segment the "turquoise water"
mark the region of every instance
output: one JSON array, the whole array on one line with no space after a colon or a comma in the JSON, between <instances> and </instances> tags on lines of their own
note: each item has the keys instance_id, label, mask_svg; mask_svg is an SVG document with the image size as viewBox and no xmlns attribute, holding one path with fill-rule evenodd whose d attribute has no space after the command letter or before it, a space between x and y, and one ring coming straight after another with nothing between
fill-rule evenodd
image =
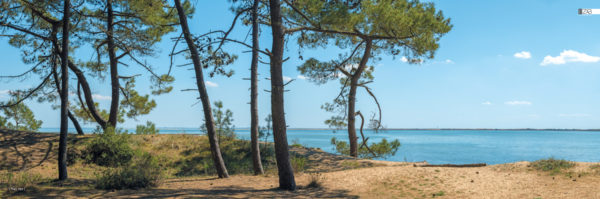
<instances>
[{"instance_id":1,"label":"turquoise water","mask_svg":"<svg viewBox=\"0 0 600 199\"><path fill-rule=\"evenodd\" d=\"M585 162L600 162L600 132L586 131L510 131L500 130L496 131L478 130L388 130L383 132L375 133L371 131L365 131L366 136L370 137L369 142L378 142L384 138L389 140L398 139L402 144L396 155L385 159L392 161L426 161L433 164L444 164L448 163L457 164L478 163L497 164L520 161L532 161L550 157ZM334 147L329 143L332 137L342 140L347 140L346 131L316 130L293 130L288 130L288 140L290 144L296 142L309 147L316 147L328 152L334 152ZM174 129L161 129L161 134L185 133L190 134L201 134L198 129L172 128ZM249 130L237 130L236 135L242 139L249 139ZM42 132L58 132L57 128L44 128ZM84 129L84 131L90 132L94 129ZM271 136L268 141L273 141Z\"/></svg>"}]
</instances>

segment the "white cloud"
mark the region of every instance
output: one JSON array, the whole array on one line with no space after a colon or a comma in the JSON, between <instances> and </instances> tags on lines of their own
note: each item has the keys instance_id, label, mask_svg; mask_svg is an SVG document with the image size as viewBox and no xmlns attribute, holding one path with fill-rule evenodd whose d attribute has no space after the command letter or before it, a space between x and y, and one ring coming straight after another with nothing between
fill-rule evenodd
<instances>
[{"instance_id":1,"label":"white cloud","mask_svg":"<svg viewBox=\"0 0 600 199\"><path fill-rule=\"evenodd\" d=\"M527 51L521 51L523 52L518 52L514 54L514 57L517 58L523 59L527 59L531 58L531 53Z\"/></svg>"},{"instance_id":2,"label":"white cloud","mask_svg":"<svg viewBox=\"0 0 600 199\"><path fill-rule=\"evenodd\" d=\"M0 90L0 98L3 98L7 96L7 94L11 93L10 92L10 90Z\"/></svg>"},{"instance_id":3,"label":"white cloud","mask_svg":"<svg viewBox=\"0 0 600 199\"><path fill-rule=\"evenodd\" d=\"M507 105L512 105L510 106L519 105L532 105L532 103L528 101L508 101L504 103Z\"/></svg>"},{"instance_id":4,"label":"white cloud","mask_svg":"<svg viewBox=\"0 0 600 199\"><path fill-rule=\"evenodd\" d=\"M577 118L584 117L588 117L592 116L590 114L578 113L573 113L569 114L558 114L559 117L566 117Z\"/></svg>"},{"instance_id":5,"label":"white cloud","mask_svg":"<svg viewBox=\"0 0 600 199\"><path fill-rule=\"evenodd\" d=\"M483 101L482 105L492 105L492 103L488 101L484 102Z\"/></svg>"},{"instance_id":6,"label":"white cloud","mask_svg":"<svg viewBox=\"0 0 600 199\"><path fill-rule=\"evenodd\" d=\"M447 58L444 62L448 64L453 64L454 62L452 60L448 59Z\"/></svg>"},{"instance_id":7,"label":"white cloud","mask_svg":"<svg viewBox=\"0 0 600 199\"><path fill-rule=\"evenodd\" d=\"M209 87L218 87L218 84L214 82L209 81L205 81L205 85Z\"/></svg>"},{"instance_id":8,"label":"white cloud","mask_svg":"<svg viewBox=\"0 0 600 199\"><path fill-rule=\"evenodd\" d=\"M545 59L539 64L543 66L553 64L557 65L564 64L570 62L580 62L589 63L598 62L600 61L600 57L587 55L587 54L579 52L572 50L563 50L565 51L561 52L559 56L553 57L549 55L543 58Z\"/></svg>"},{"instance_id":9,"label":"white cloud","mask_svg":"<svg viewBox=\"0 0 600 199\"><path fill-rule=\"evenodd\" d=\"M93 94L92 97L94 100L110 100L112 99L111 96L105 96L98 94Z\"/></svg>"},{"instance_id":10,"label":"white cloud","mask_svg":"<svg viewBox=\"0 0 600 199\"><path fill-rule=\"evenodd\" d=\"M283 81L285 82L283 83L291 81L292 79L292 78L287 76L283 76Z\"/></svg>"},{"instance_id":11,"label":"white cloud","mask_svg":"<svg viewBox=\"0 0 600 199\"><path fill-rule=\"evenodd\" d=\"M401 56L401 61L404 62L408 62L408 59L407 58L403 56L402 58Z\"/></svg>"},{"instance_id":12,"label":"white cloud","mask_svg":"<svg viewBox=\"0 0 600 199\"><path fill-rule=\"evenodd\" d=\"M304 80L307 78L305 76L301 75L297 75L297 78L300 79Z\"/></svg>"}]
</instances>

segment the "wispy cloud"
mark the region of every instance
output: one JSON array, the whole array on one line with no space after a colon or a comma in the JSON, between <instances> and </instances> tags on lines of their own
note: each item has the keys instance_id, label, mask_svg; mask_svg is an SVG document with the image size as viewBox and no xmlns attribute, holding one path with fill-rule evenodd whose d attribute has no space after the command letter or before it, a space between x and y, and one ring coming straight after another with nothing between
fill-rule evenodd
<instances>
[{"instance_id":1,"label":"wispy cloud","mask_svg":"<svg viewBox=\"0 0 600 199\"><path fill-rule=\"evenodd\" d=\"M300 79L304 80L307 78L305 76L301 75L297 75L297 79Z\"/></svg>"},{"instance_id":2,"label":"wispy cloud","mask_svg":"<svg viewBox=\"0 0 600 199\"><path fill-rule=\"evenodd\" d=\"M112 99L111 96L105 96L98 94L92 94L92 98L95 100L110 100Z\"/></svg>"},{"instance_id":3,"label":"wispy cloud","mask_svg":"<svg viewBox=\"0 0 600 199\"><path fill-rule=\"evenodd\" d=\"M0 98L4 98L8 96L6 95L10 93L10 90L0 90Z\"/></svg>"},{"instance_id":4,"label":"wispy cloud","mask_svg":"<svg viewBox=\"0 0 600 199\"><path fill-rule=\"evenodd\" d=\"M399 59L403 62L407 63L408 62L413 63L417 63L419 64L424 62L424 60L420 59L408 59L408 58L404 56Z\"/></svg>"},{"instance_id":5,"label":"wispy cloud","mask_svg":"<svg viewBox=\"0 0 600 199\"><path fill-rule=\"evenodd\" d=\"M562 113L564 114L558 114L559 117L566 117L575 118L588 117L592 116L590 114L580 113L572 113L566 114Z\"/></svg>"},{"instance_id":6,"label":"wispy cloud","mask_svg":"<svg viewBox=\"0 0 600 199\"><path fill-rule=\"evenodd\" d=\"M488 101L486 101L481 104L483 105L492 105L492 103Z\"/></svg>"},{"instance_id":7,"label":"wispy cloud","mask_svg":"<svg viewBox=\"0 0 600 199\"><path fill-rule=\"evenodd\" d=\"M455 62L449 59L446 59L444 62L448 64L452 64Z\"/></svg>"},{"instance_id":8,"label":"wispy cloud","mask_svg":"<svg viewBox=\"0 0 600 199\"><path fill-rule=\"evenodd\" d=\"M288 76L283 76L283 79L284 83L292 80L292 78Z\"/></svg>"},{"instance_id":9,"label":"wispy cloud","mask_svg":"<svg viewBox=\"0 0 600 199\"><path fill-rule=\"evenodd\" d=\"M552 64L557 65L565 64L571 62L576 62L591 63L598 62L600 61L600 57L595 56L591 56L587 54L579 52L572 50L563 50L565 51L561 52L559 56L553 57L549 55L544 57L544 60L539 64L543 66Z\"/></svg>"},{"instance_id":10,"label":"wispy cloud","mask_svg":"<svg viewBox=\"0 0 600 199\"><path fill-rule=\"evenodd\" d=\"M521 51L523 52L518 52L514 54L515 59L516 58L525 59L530 59L531 57L531 53L527 51Z\"/></svg>"},{"instance_id":11,"label":"wispy cloud","mask_svg":"<svg viewBox=\"0 0 600 199\"><path fill-rule=\"evenodd\" d=\"M217 83L209 81L205 81L205 85L209 87L218 87L219 85Z\"/></svg>"},{"instance_id":12,"label":"wispy cloud","mask_svg":"<svg viewBox=\"0 0 600 199\"><path fill-rule=\"evenodd\" d=\"M508 101L504 103L507 105L515 106L518 105L532 105L532 102L526 101Z\"/></svg>"}]
</instances>

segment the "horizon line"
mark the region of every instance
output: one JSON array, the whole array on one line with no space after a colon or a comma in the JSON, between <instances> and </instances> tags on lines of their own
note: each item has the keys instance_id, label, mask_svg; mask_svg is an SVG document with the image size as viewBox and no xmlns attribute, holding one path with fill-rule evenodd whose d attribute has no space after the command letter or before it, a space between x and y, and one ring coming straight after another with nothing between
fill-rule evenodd
<instances>
[{"instance_id":1,"label":"horizon line","mask_svg":"<svg viewBox=\"0 0 600 199\"><path fill-rule=\"evenodd\" d=\"M505 131L516 131L520 130L535 131L600 131L600 128L382 128L381 131L392 130L429 130L433 131L442 130L483 130L500 131L504 130ZM287 130L347 130L347 128L340 129L330 128L323 128L301 127L295 127L293 128L287 128ZM201 129L198 127L157 127L158 130L168 130L173 129L171 130L184 129ZM241 127L239 128L233 128L236 130L249 130L249 127ZM133 129L136 127L124 127L124 129ZM44 128L60 128L58 127L41 127ZM373 129L365 128L364 130L375 130ZM94 127L81 127L84 128L96 128Z\"/></svg>"}]
</instances>

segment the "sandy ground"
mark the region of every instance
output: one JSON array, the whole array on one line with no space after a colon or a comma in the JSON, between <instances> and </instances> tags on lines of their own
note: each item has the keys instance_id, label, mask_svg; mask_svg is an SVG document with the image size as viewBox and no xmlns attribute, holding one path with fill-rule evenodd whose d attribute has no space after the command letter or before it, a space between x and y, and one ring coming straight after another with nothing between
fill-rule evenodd
<instances>
[{"instance_id":1,"label":"sandy ground","mask_svg":"<svg viewBox=\"0 0 600 199\"><path fill-rule=\"evenodd\" d=\"M547 172L536 171L529 167L529 162L521 162L472 168L420 167L415 167L416 163L409 163L365 160L355 160L351 158L329 154L316 149L293 148L295 152L307 156L311 165L305 172L295 174L299 189L293 192L277 190L277 175L254 176L248 175L236 175L226 179L218 179L211 177L192 177L168 179L158 188L138 190L106 191L93 189L93 177L89 176L89 168L70 169L72 179L62 184L49 182L29 187L23 192L1 195L1 197L32 198L44 197L69 198L253 198L448 198L600 198L600 169L591 169L599 163L577 163L576 167L562 173L552 175ZM11 171L28 171L40 173L50 178L56 175L56 141L58 136L54 134L11 133L1 132L0 145L0 173ZM318 188L306 188L311 179L317 179L323 185ZM0 189L7 189L1 185Z\"/></svg>"}]
</instances>

